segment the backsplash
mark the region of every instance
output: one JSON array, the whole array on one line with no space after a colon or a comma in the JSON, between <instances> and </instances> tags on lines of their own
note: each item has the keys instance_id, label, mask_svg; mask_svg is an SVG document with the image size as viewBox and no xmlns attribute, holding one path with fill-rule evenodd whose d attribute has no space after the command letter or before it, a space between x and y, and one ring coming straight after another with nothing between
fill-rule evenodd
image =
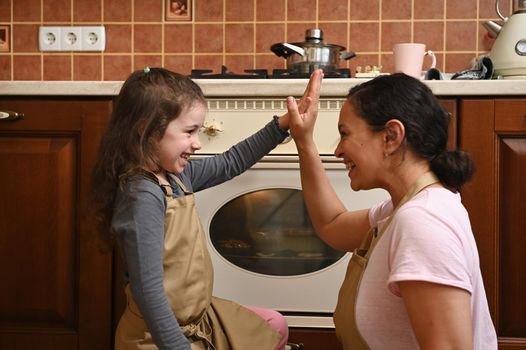
<instances>
[{"instance_id":1,"label":"backsplash","mask_svg":"<svg viewBox=\"0 0 526 350\"><path fill-rule=\"evenodd\" d=\"M166 20L166 0L0 0L0 26L7 25L11 32L10 51L0 53L0 80L123 80L134 70L149 66L161 66L188 75L192 69L212 69L218 73L224 64L233 72L257 68L286 68L286 61L269 51L272 44L280 42L303 42L306 28L319 28L323 30L325 43L337 44L357 53L356 58L340 63L354 70L358 66L373 65L382 67L382 71L392 72L392 46L398 42L422 42L437 56L437 68L446 72L454 72L467 68L473 58L487 53L493 44L480 24L491 19L497 19L494 0L207 0L191 0L192 7L189 19L177 21ZM106 29L106 50L102 52L39 52L38 31L41 25L54 26L77 26L104 25ZM500 12L510 14L511 0L503 0Z\"/></svg>"}]
</instances>

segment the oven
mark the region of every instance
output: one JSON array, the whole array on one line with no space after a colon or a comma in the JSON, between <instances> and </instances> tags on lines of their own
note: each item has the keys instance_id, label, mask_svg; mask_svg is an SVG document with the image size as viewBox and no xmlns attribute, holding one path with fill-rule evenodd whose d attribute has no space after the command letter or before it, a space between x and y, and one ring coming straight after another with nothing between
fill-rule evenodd
<instances>
[{"instance_id":1,"label":"oven","mask_svg":"<svg viewBox=\"0 0 526 350\"><path fill-rule=\"evenodd\" d=\"M285 140L282 144L243 174L221 185L196 193L197 208L207 235L207 241L214 268L214 295L241 303L274 309L283 313L291 327L333 328L332 313L336 304L338 291L345 273L350 254L334 250L318 238L313 229L303 201L297 153L293 140ZM209 110L201 136L202 149L198 152L198 156L208 156L222 152L264 126L274 114L281 115L286 109L285 99L209 99L208 104ZM347 172L342 162L332 155L338 141L337 121L342 99L323 98L320 102L319 114L314 135L331 183L348 209L367 208L387 197L387 193L380 190L352 192Z\"/></svg>"}]
</instances>

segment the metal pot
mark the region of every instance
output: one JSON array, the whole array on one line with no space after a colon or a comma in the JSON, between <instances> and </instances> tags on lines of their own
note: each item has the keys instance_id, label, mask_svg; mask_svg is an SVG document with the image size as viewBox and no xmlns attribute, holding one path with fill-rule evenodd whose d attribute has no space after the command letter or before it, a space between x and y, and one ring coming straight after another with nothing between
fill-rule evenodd
<instances>
[{"instance_id":1,"label":"metal pot","mask_svg":"<svg viewBox=\"0 0 526 350\"><path fill-rule=\"evenodd\" d=\"M343 46L331 44L325 44L323 41L323 33L321 29L307 29L305 36L306 42L296 43L281 43L273 44L270 49L278 56L286 58L287 62L287 69L292 73L310 73L316 69L321 68L324 72L329 73L337 71L341 60L348 60L356 56L354 52L346 52Z\"/></svg>"}]
</instances>

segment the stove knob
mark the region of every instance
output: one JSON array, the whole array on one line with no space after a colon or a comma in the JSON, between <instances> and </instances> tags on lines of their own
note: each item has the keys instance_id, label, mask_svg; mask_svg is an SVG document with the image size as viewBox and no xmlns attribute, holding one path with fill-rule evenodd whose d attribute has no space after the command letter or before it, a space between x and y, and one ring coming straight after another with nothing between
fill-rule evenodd
<instances>
[{"instance_id":1,"label":"stove knob","mask_svg":"<svg viewBox=\"0 0 526 350\"><path fill-rule=\"evenodd\" d=\"M516 43L515 48L516 53L521 56L526 56L526 39L521 39Z\"/></svg>"},{"instance_id":2,"label":"stove knob","mask_svg":"<svg viewBox=\"0 0 526 350\"><path fill-rule=\"evenodd\" d=\"M215 120L210 121L212 122L205 121L205 123L203 125L203 131L206 135L211 136L216 136L218 133L223 131L222 127L221 126L222 123L216 123Z\"/></svg>"}]
</instances>

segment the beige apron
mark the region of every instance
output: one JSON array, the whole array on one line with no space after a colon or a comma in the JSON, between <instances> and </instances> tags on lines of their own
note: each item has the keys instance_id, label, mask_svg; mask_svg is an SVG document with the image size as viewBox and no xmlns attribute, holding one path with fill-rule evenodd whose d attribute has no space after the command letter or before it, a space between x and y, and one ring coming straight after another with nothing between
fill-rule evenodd
<instances>
[{"instance_id":1,"label":"beige apron","mask_svg":"<svg viewBox=\"0 0 526 350\"><path fill-rule=\"evenodd\" d=\"M390 223L397 210L424 188L439 181L433 173L429 172L420 177L412 186L401 201L388 218L379 235L376 227L372 228L366 235L359 248L355 249L348 265L344 281L339 292L337 305L334 314L334 321L336 328L336 333L345 350L360 350L369 348L358 330L356 322L355 310L357 297L362 277L367 265L368 260L375 246Z\"/></svg>"},{"instance_id":2,"label":"beige apron","mask_svg":"<svg viewBox=\"0 0 526 350\"><path fill-rule=\"evenodd\" d=\"M244 350L249 349L274 350L280 340L280 335L260 316L236 303L212 296L213 282L213 266L206 246L205 235L195 207L194 197L177 177L172 177L186 194L178 198L172 198L172 189L165 185L167 205L165 223L164 254L163 262L164 270L164 286L169 303L185 335L192 344L192 350L214 349L219 350ZM125 289L127 297L127 306L118 326L115 341L115 350L152 350L157 349L135 302L128 284Z\"/></svg>"}]
</instances>

